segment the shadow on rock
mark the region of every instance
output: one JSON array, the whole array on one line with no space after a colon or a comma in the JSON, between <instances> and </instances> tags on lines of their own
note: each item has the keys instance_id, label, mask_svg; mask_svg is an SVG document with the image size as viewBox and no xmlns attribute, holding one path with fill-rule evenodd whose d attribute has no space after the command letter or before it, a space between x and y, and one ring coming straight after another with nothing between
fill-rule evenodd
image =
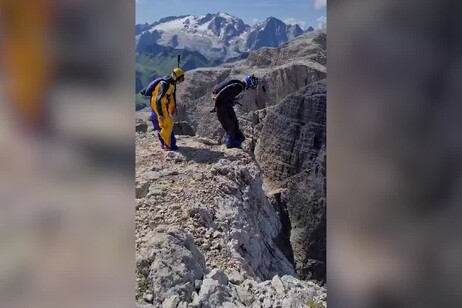
<instances>
[{"instance_id":1,"label":"shadow on rock","mask_svg":"<svg viewBox=\"0 0 462 308\"><path fill-rule=\"evenodd\" d=\"M186 160L191 161L191 160L196 162L197 163L215 163L219 161L220 159L224 158L224 153L207 149L201 148L191 148L193 147L181 146L178 151L185 156Z\"/></svg>"}]
</instances>

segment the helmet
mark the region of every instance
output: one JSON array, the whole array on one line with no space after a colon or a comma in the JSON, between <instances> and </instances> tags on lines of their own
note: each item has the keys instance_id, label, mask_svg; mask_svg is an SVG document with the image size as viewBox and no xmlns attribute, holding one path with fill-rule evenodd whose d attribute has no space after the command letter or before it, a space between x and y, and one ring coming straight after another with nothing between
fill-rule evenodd
<instances>
[{"instance_id":1,"label":"helmet","mask_svg":"<svg viewBox=\"0 0 462 308\"><path fill-rule=\"evenodd\" d=\"M179 79L181 81L185 80L184 79L184 71L182 69L178 68L174 68L173 72L172 72L171 76L173 79L173 80L177 81Z\"/></svg>"},{"instance_id":2,"label":"helmet","mask_svg":"<svg viewBox=\"0 0 462 308\"><path fill-rule=\"evenodd\" d=\"M258 85L258 78L253 75L246 75L245 80L246 84L248 88L256 89Z\"/></svg>"}]
</instances>

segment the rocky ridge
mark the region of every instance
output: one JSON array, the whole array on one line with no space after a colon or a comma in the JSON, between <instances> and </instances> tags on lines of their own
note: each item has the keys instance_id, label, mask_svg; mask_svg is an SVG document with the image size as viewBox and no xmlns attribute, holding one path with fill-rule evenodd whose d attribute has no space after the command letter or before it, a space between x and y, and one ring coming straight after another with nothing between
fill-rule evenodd
<instances>
[{"instance_id":1,"label":"rocky ridge","mask_svg":"<svg viewBox=\"0 0 462 308\"><path fill-rule=\"evenodd\" d=\"M175 153L161 152L151 124L145 124L149 111L137 112L137 248L138 302L157 307L319 307L325 306L326 257L326 61L326 31L315 31L279 48L264 48L252 53L247 60L212 68L204 68L188 71L186 80L178 89L178 105L175 129L181 151ZM236 109L242 129L247 137L243 145L244 150L226 149L222 144L224 133L211 109L210 90L218 82L227 78L241 78L248 72L254 73L262 79L257 91L249 91Z\"/></svg>"},{"instance_id":2,"label":"rocky ridge","mask_svg":"<svg viewBox=\"0 0 462 308\"><path fill-rule=\"evenodd\" d=\"M263 177L257 165L249 154L241 150L227 149L208 139L185 136L178 136L179 152L161 152L157 138L150 127L146 132L139 132L136 137L137 148L136 193L137 201L136 222L137 290L138 306L143 307L301 307L311 304L325 306L326 290L313 282L296 279L293 265L285 255L285 246L278 241L283 230L279 209L263 190Z\"/></svg>"},{"instance_id":3,"label":"rocky ridge","mask_svg":"<svg viewBox=\"0 0 462 308\"><path fill-rule=\"evenodd\" d=\"M323 29L300 36L291 43L278 48L263 48L250 54L248 59L212 68L199 68L187 72L185 82L178 87L178 98L179 104L176 116L178 120L188 122L198 135L217 140L222 140L223 132L214 114L209 114L212 107L210 96L211 89L220 81L230 78L242 79L247 73L252 73L259 77L261 82L256 91L248 91L241 102L243 106L236 106L236 112L241 116L247 117L249 112L256 111L279 104L285 97L312 83L322 80L326 78L326 33Z\"/></svg>"}]
</instances>

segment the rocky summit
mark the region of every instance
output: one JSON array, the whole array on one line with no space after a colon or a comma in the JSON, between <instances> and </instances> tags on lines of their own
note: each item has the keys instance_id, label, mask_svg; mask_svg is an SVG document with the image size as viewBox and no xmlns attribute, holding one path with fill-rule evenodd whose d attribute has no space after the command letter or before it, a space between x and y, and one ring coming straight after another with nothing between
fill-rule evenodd
<instances>
[{"instance_id":1,"label":"rocky summit","mask_svg":"<svg viewBox=\"0 0 462 308\"><path fill-rule=\"evenodd\" d=\"M294 267L285 254L285 246L277 241L284 231L279 210L275 208L263 189L263 176L251 155L239 149L228 149L208 139L189 136L178 136L179 152L165 152L160 149L157 137L150 126L148 132L137 134L136 207L136 234L137 300L140 307L304 307L310 304L325 305L326 289L313 282L297 279Z\"/></svg>"},{"instance_id":2,"label":"rocky summit","mask_svg":"<svg viewBox=\"0 0 462 308\"><path fill-rule=\"evenodd\" d=\"M137 111L136 132L137 159L136 176L136 229L137 303L139 307L326 307L326 58L326 31L314 31L278 48L265 48L252 52L247 60L211 68L201 68L186 72L186 80L178 88L178 106L174 131L177 135L178 152L167 152L161 150L157 136L149 119L149 110ZM223 145L224 133L211 109L210 91L217 82L229 78L241 78L250 71L262 79L257 90L247 93L239 106L235 107L242 130L247 137L242 149L228 149Z\"/></svg>"}]
</instances>

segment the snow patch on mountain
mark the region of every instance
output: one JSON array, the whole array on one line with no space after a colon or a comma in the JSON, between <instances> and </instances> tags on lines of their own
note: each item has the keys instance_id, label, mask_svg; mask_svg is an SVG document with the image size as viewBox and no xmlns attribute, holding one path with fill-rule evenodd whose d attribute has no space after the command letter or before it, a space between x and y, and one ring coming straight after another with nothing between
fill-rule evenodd
<instances>
[{"instance_id":1,"label":"snow patch on mountain","mask_svg":"<svg viewBox=\"0 0 462 308\"><path fill-rule=\"evenodd\" d=\"M288 25L278 19L271 17L264 21L257 24L252 27L246 24L239 18L223 12L213 14L208 14L200 16L186 15L188 16L170 17L164 18L143 29L146 29L138 34L136 39L137 45L137 51L140 51L139 44L149 42L175 48L197 51L209 58L215 60L226 60L231 58L238 57L244 53L263 47L277 47L302 34L303 30L297 25ZM145 39L140 39L143 35Z\"/></svg>"}]
</instances>

